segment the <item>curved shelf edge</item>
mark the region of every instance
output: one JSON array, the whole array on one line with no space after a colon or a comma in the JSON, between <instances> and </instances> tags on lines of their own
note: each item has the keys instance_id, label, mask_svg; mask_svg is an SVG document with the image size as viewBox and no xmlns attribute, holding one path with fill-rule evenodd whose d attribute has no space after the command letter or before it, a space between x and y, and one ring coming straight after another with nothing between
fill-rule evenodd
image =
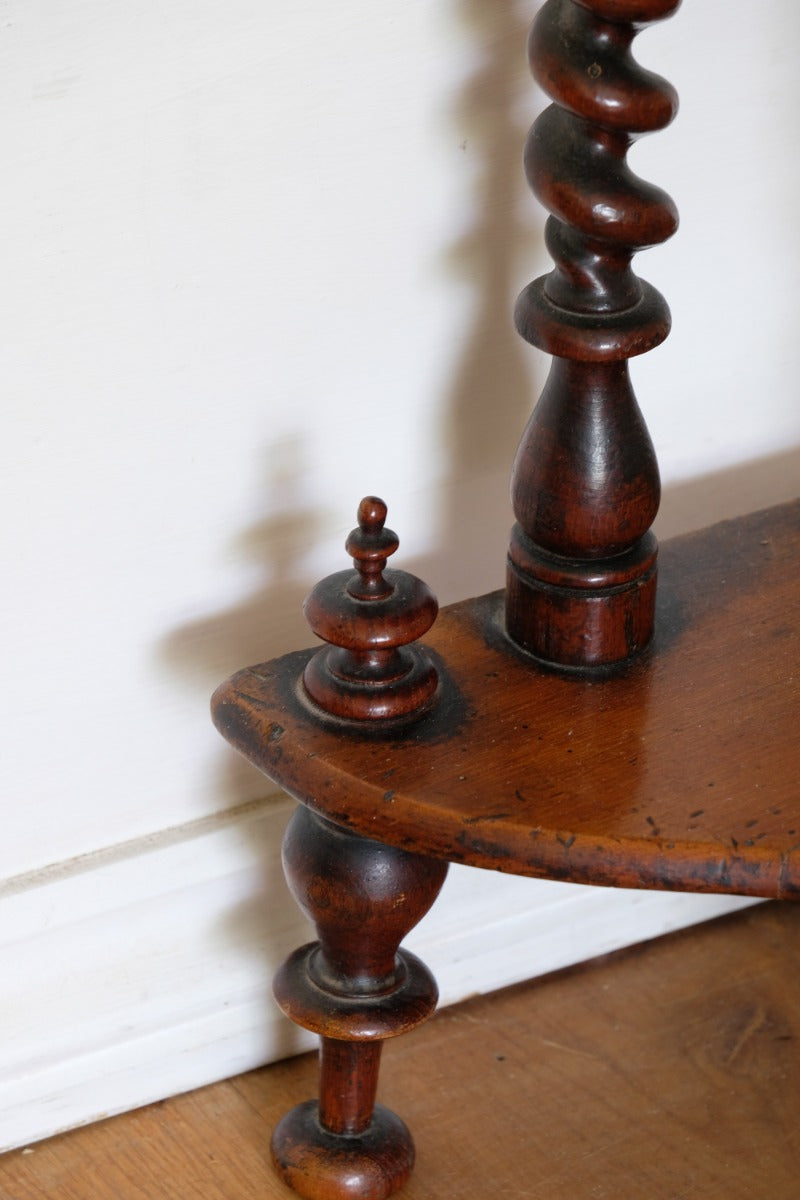
<instances>
[{"instance_id":1,"label":"curved shelf edge","mask_svg":"<svg viewBox=\"0 0 800 1200\"><path fill-rule=\"evenodd\" d=\"M502 593L495 593L445 608L427 642L442 664L445 678L437 707L413 726L379 732L320 719L301 698L300 680L310 649L241 671L214 693L214 720L221 732L246 757L298 800L357 833L418 853L511 873L583 883L800 898L800 754L796 729L800 704L799 501L668 541L661 549L657 635L651 648L625 671L613 676L575 677L547 671L512 647L502 631Z\"/></svg>"}]
</instances>

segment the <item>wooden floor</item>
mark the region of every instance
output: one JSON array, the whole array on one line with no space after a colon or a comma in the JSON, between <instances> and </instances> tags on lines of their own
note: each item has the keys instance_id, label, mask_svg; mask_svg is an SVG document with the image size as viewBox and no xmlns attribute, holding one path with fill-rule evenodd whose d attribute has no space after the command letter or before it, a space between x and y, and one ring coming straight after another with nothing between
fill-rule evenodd
<instances>
[{"instance_id":1,"label":"wooden floor","mask_svg":"<svg viewBox=\"0 0 800 1200\"><path fill-rule=\"evenodd\" d=\"M415 1175L403 1195L409 1200L739 1200L797 1200L800 1195L800 908L772 903L444 1011L425 1027L387 1046L381 1099L402 1114L415 1133L419 1155ZM314 1092L314 1058L305 1056L0 1157L0 1200L286 1200L290 1194L272 1177L267 1148L269 1129L286 1108Z\"/></svg>"}]
</instances>

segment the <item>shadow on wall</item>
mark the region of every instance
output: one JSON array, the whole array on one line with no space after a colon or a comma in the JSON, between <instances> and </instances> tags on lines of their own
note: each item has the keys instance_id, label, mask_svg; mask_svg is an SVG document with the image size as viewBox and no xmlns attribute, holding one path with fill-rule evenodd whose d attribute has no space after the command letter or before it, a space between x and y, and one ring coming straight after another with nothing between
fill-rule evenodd
<instances>
[{"instance_id":1,"label":"shadow on wall","mask_svg":"<svg viewBox=\"0 0 800 1200\"><path fill-rule=\"evenodd\" d=\"M450 116L453 137L477 163L474 203L475 223L469 234L444 253L443 269L469 280L475 299L469 330L454 333L453 342L466 348L452 370L452 382L442 401L440 431L449 468L440 486L442 510L437 516L440 543L432 554L415 560L403 556L403 529L396 564L425 578L443 602L500 586L504 572L505 546L511 519L507 480L515 448L539 387L532 376L532 355L513 330L512 309L517 290L531 277L530 263L542 249L542 221L530 203L520 163L526 128L514 124L514 110L524 89L533 92L524 52L531 11L518 15L514 0L457 0L452 16L469 30L483 57L480 67L466 85ZM270 514L240 535L232 547L263 566L266 582L231 609L175 629L160 646L161 655L184 684L208 695L222 679L244 665L266 660L313 641L301 613L302 601L319 576L309 574L304 558L326 522L327 514L304 505L304 446L300 437L272 449L265 469L264 508ZM220 745L219 808L229 808L248 801L264 790L264 781L240 756ZM355 459L372 457L383 433L372 423L351 451ZM341 523L352 525L360 495L354 495ZM342 546L340 568L349 564Z\"/></svg>"},{"instance_id":2,"label":"shadow on wall","mask_svg":"<svg viewBox=\"0 0 800 1200\"><path fill-rule=\"evenodd\" d=\"M514 332L511 314L516 293L532 274L531 265L542 252L543 218L530 203L520 161L526 128L514 124L514 110L522 93L535 99L524 52L532 5L520 16L514 0L456 0L452 19L470 32L483 58L449 115L452 136L475 164L474 225L468 235L446 250L440 268L468 281L475 299L469 329L453 333L452 343L465 348L452 367L452 381L442 401L439 432L448 466L440 487L443 510L435 515L440 545L423 560L403 556L402 541L396 564L428 580L443 602L499 586L504 574L505 547L511 520L507 478L516 445L542 381L533 381L534 358ZM305 450L301 437L271 450L264 474L264 517L239 536L232 547L263 566L265 582L228 610L175 629L159 647L161 656L185 686L205 697L231 672L308 644L314 640L301 614L302 601L319 576L309 574L305 556L327 522L327 514L304 504ZM238 826L264 861L264 883L261 891L221 919L274 967L287 950L268 935L287 899L271 836L267 847L250 822ZM220 810L237 808L273 791L272 785L219 738L218 775L211 783ZM364 444L350 447L354 457L374 457L383 432L372 423L363 433ZM360 495L354 495L341 523L353 521ZM349 565L342 546L341 569ZM209 739L217 738L209 722Z\"/></svg>"},{"instance_id":3,"label":"shadow on wall","mask_svg":"<svg viewBox=\"0 0 800 1200\"><path fill-rule=\"evenodd\" d=\"M511 314L516 291L536 273L532 266L541 256L544 214L531 216L520 162L525 129L515 124L515 109L523 88L531 88L523 51L532 5L521 16L513 0L457 0L453 17L471 31L483 55L482 65L464 89L451 118L462 149L477 159L474 229L445 253L444 268L470 280L476 301L469 330L454 340L465 348L453 366L452 381L442 401L440 435L446 448L448 470L441 486L443 512L438 521L440 545L424 559L408 560L401 549L396 563L426 579L444 602L502 586L510 513L508 478L516 445L543 379L532 376L545 368L515 334ZM302 617L301 603L318 576L310 573L304 556L326 522L325 512L304 505L304 445L299 438L272 450L264 476L265 517L240 535L235 546L264 567L266 581L228 610L174 630L159 647L163 658L186 686L206 696L232 671L310 643L312 638ZM661 538L789 498L798 491L800 452L798 448L776 457L666 488L656 531ZM272 790L263 777L219 741L219 777L212 783L220 810L246 803ZM225 922L246 923L268 958L272 951L262 944L271 909L285 901L282 883L272 878L242 912L226 913ZM353 456L369 455L370 445L352 446ZM355 495L342 523L354 515L360 496ZM371 441L382 433L372 426L362 435ZM348 565L342 548L341 568ZM209 721L209 739L216 738Z\"/></svg>"},{"instance_id":4,"label":"shadow on wall","mask_svg":"<svg viewBox=\"0 0 800 1200\"><path fill-rule=\"evenodd\" d=\"M515 333L512 314L517 294L532 276L534 265L546 260L543 240L544 216L527 190L522 165L522 150L528 126L535 116L536 94L524 51L534 6L526 5L524 14L512 0L488 5L481 0L462 0L456 11L484 54L483 62L458 99L453 118L464 151L479 160L473 202L476 215L475 227L450 250L447 260L449 269L468 279L474 290L475 308L460 360L455 364L450 387L442 402L441 435L447 448L449 468L443 496L442 545L427 574L443 603L501 586L504 577L506 543L513 518L507 485L516 446L545 377L535 378L543 362ZM517 123L520 97L529 101L525 123Z\"/></svg>"},{"instance_id":5,"label":"shadow on wall","mask_svg":"<svg viewBox=\"0 0 800 1200\"><path fill-rule=\"evenodd\" d=\"M242 666L267 660L309 642L311 636L302 614L302 603L313 581L305 579L301 563L305 548L316 538L324 517L303 504L304 453L300 439L290 439L280 444L280 453L271 453L264 472L264 509L269 514L233 539L224 549L239 560L243 557L262 568L265 581L233 607L174 629L157 648L162 658L193 696L202 695L205 714L211 694L221 681ZM237 753L226 747L215 732L207 715L209 736L219 742L219 770L217 778L209 781L209 792L219 797L219 811L248 803L265 792L265 779Z\"/></svg>"},{"instance_id":6,"label":"shadow on wall","mask_svg":"<svg viewBox=\"0 0 800 1200\"><path fill-rule=\"evenodd\" d=\"M443 603L503 585L507 536L513 519L508 498L508 478L517 442L544 379L545 362L520 340L513 327L512 308L518 289L536 273L532 266L542 260L544 213L538 212L525 184L520 158L528 116L533 117L536 97L524 54L528 26L537 5L506 0L453 0L453 19L469 31L482 57L481 65L465 86L450 116L453 135L478 164L473 202L476 218L472 231L444 253L444 269L469 279L476 299L469 329L452 339L465 349L453 366L452 381L442 401L440 435L447 450L448 472L441 486L443 512L436 524L441 531L438 548L421 560L403 557L403 529L397 565L415 572L431 584ZM160 646L160 653L183 684L206 697L225 676L244 665L269 659L313 640L301 614L302 601L317 579L305 562L307 547L316 541L327 515L304 504L304 442L297 438L272 448L264 474L264 518L239 535L232 546L263 566L266 582L228 610L173 630ZM661 538L788 498L798 491L800 450L666 488L655 530ZM220 776L211 783L222 810L264 795L264 780L239 755L220 744ZM371 425L352 454L366 457L382 433ZM524 124L517 123L516 110L531 97ZM360 496L352 496L352 509L341 517L348 528ZM348 563L342 547L341 568Z\"/></svg>"},{"instance_id":7,"label":"shadow on wall","mask_svg":"<svg viewBox=\"0 0 800 1200\"><path fill-rule=\"evenodd\" d=\"M665 487L659 514L654 529L660 540L707 526L724 519L732 518L795 499L800 495L800 446L795 446L778 454L732 466L727 469Z\"/></svg>"}]
</instances>

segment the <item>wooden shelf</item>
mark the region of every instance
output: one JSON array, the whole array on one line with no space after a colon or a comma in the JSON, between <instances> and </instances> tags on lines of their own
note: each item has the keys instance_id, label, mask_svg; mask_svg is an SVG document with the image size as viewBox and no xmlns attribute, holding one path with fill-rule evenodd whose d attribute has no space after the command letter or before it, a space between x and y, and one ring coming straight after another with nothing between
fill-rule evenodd
<instances>
[{"instance_id":1,"label":"wooden shelf","mask_svg":"<svg viewBox=\"0 0 800 1200\"><path fill-rule=\"evenodd\" d=\"M800 637L798 573L800 558L800 501L671 540L660 549L657 633L652 646L624 672L610 677L556 674L514 649L503 633L500 592L444 609L426 642L439 659L444 682L435 709L408 729L383 736L331 725L303 699L300 677L311 650L243 670L217 691L213 703L215 722L228 740L294 797L342 827L402 849L513 873L586 883L787 897L800 895L800 738Z\"/></svg>"}]
</instances>

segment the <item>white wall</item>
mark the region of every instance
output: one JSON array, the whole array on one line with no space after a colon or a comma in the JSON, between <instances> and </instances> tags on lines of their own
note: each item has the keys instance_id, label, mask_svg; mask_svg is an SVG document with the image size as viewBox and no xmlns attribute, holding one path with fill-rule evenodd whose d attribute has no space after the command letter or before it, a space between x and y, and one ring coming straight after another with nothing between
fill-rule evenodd
<instances>
[{"instance_id":1,"label":"white wall","mask_svg":"<svg viewBox=\"0 0 800 1200\"><path fill-rule=\"evenodd\" d=\"M344 564L342 543L362 493L385 495L405 565L422 572L444 601L501 584L508 524L507 475L517 438L544 374L545 362L513 335L509 313L516 291L547 264L541 242L543 215L525 191L518 162L523 134L539 103L525 68L524 39L536 0L408 0L403 4L182 0L0 0L0 232L2 259L0 364L7 416L2 467L3 825L0 856L5 981L0 987L11 1109L26 1114L10 1145L288 1050L261 1032L244 1047L236 1021L185 1043L193 1066L103 1093L102 1080L137 1019L167 1038L186 987L218 973L198 1003L211 1026L224 1004L266 1017L265 983L282 950L264 929L299 930L275 874L283 802L221 743L206 717L210 690L234 669L309 640L297 608L315 578ZM792 0L768 0L733 22L726 0L703 0L638 39L637 56L675 81L683 98L679 122L634 149L633 165L675 194L684 222L675 240L638 258L636 267L668 295L676 322L670 341L635 365L635 382L659 452L666 489L662 534L796 494L800 471L800 412L796 400L800 87L794 62L800 11ZM711 911L661 896L644 924L619 918L644 901L608 897L615 945ZM36 1080L70 1059L79 1078L96 1063L94 1100L52 1095ZM523 907L561 903L547 885L502 881ZM571 960L611 943L577 930ZM506 967L486 968L480 987L509 981ZM515 968L523 976L552 963L545 952ZM458 897L442 903L439 929L450 928ZM206 906L174 903L201 890ZM478 986L464 977L448 998ZM450 939L453 961L468 953Z\"/></svg>"}]
</instances>

